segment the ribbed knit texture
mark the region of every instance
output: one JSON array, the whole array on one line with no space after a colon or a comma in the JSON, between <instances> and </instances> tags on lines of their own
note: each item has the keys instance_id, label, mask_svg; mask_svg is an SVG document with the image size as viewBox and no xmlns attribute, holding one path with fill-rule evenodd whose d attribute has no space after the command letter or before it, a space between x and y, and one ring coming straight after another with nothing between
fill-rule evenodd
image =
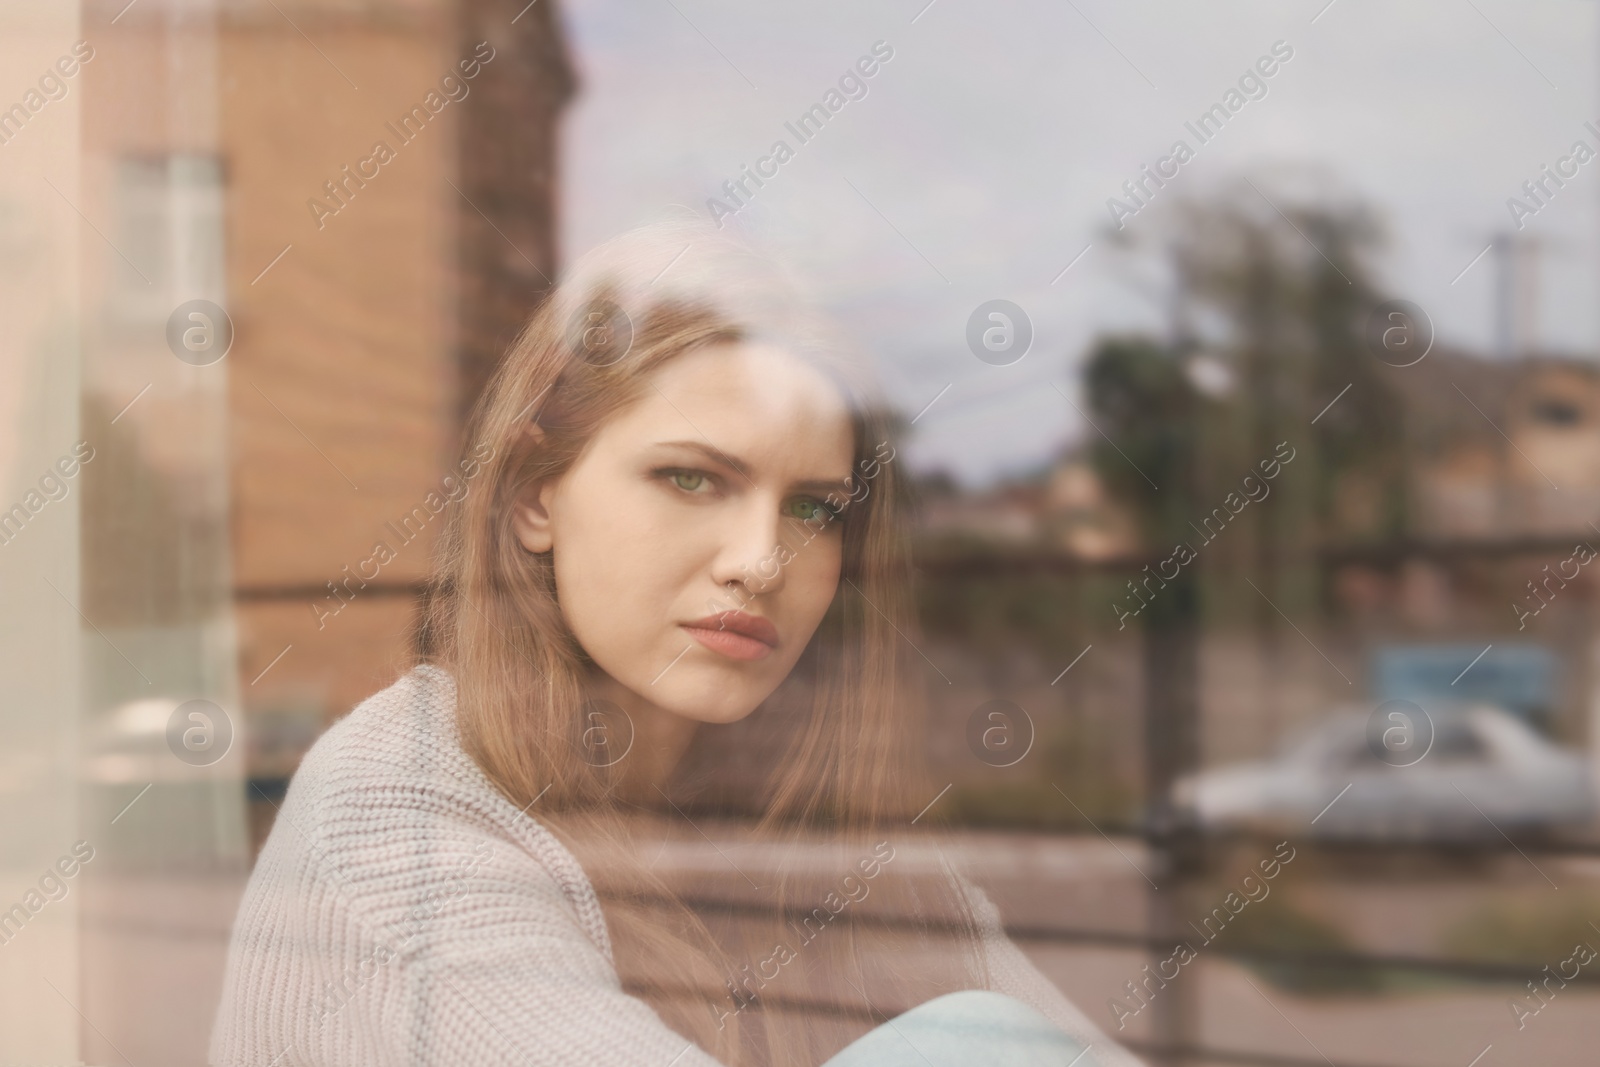
<instances>
[{"instance_id":1,"label":"ribbed knit texture","mask_svg":"<svg viewBox=\"0 0 1600 1067\"><path fill-rule=\"evenodd\" d=\"M234 925L208 1059L216 1067L463 1067L569 1065L594 1067L717 1067L718 1062L669 1028L646 1002L623 992L612 959L605 919L595 892L576 859L546 828L503 798L461 748L454 720L454 685L445 671L424 665L367 700L326 732L304 757L251 876ZM1052 986L1004 935L993 903L971 887L995 989L1032 1005L1093 1049L1080 1066L1124 1067L1138 1062L1116 1047Z\"/></svg>"}]
</instances>

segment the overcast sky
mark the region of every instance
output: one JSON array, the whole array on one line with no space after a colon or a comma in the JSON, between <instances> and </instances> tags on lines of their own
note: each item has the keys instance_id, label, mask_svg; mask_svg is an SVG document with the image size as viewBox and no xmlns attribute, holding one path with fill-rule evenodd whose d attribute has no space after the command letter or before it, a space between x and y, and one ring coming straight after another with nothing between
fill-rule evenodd
<instances>
[{"instance_id":1,"label":"overcast sky","mask_svg":"<svg viewBox=\"0 0 1600 1067\"><path fill-rule=\"evenodd\" d=\"M794 264L824 302L874 353L886 391L910 416L951 386L917 423L909 457L918 467L946 467L971 484L1038 462L1090 430L1050 383L1078 399L1075 369L1097 332L1159 323L1159 309L1135 290L1106 241L1107 199L1182 138L1199 149L1156 200L1196 194L1243 173L1263 185L1315 165L1382 212L1392 237L1380 267L1385 288L1428 309L1442 341L1486 349L1493 345L1493 255L1466 269L1494 233L1513 223L1505 201L1582 139L1600 150L1595 61L1600 45L1594 0L1309 0L1226 3L1023 0L1005 5L955 0L820 0L786 5L707 0L565 0L562 13L581 84L564 129L564 251L568 257L675 204L697 209L782 137L797 151L735 217ZM1541 238L1538 336L1543 345L1590 354L1600 348L1599 159L1559 189L1522 232ZM1036 335L1027 357L1007 367L984 364L966 347L966 320L980 302L1011 299L1030 315ZM880 40L895 53L813 140L802 145L786 128ZM1207 145L1185 130L1279 40L1294 53ZM1142 213L1126 222L1135 235L1154 216Z\"/></svg>"}]
</instances>

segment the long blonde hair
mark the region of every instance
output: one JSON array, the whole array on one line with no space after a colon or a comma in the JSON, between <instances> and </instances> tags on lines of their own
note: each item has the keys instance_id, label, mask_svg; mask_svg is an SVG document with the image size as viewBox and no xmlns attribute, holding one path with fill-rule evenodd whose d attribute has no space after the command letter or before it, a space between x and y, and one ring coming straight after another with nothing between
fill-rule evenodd
<instances>
[{"instance_id":1,"label":"long blonde hair","mask_svg":"<svg viewBox=\"0 0 1600 1067\"><path fill-rule=\"evenodd\" d=\"M983 982L981 957L971 953L972 915L963 895L946 876L920 880L883 858L909 839L909 822L934 794L916 764L922 696L906 529L907 488L890 444L893 416L772 264L736 240L693 224L657 225L618 237L585 256L538 310L504 357L468 423L467 455L490 455L478 485L450 516L423 620L422 656L454 674L462 745L506 798L536 815L574 849L600 892L623 985L652 1004L667 1023L727 1063L816 1063L884 1016L933 994ZM777 344L827 373L851 406L855 438L853 476L868 486L844 523L841 581L826 616L789 677L742 725L700 728L661 809L667 817L709 808L753 816L755 834L792 843L820 834L862 872L875 854L874 908L845 909L782 981L790 1001L828 1000L823 1014L793 1010L749 980L751 962L796 939L794 917L816 902L817 887L839 883L839 872L785 872L768 916L713 923L719 932L637 857L641 800L622 791L619 769L585 757L584 679L593 666L561 618L551 556L523 550L511 527L513 504L532 482L565 472L605 421L649 391L648 375L679 354L710 344L757 340ZM733 788L706 754L750 738L762 730L769 759L746 788ZM895 946L906 947L908 917L917 967L898 965ZM964 951L944 952L934 939L953 927ZM878 922L888 901L898 920Z\"/></svg>"}]
</instances>

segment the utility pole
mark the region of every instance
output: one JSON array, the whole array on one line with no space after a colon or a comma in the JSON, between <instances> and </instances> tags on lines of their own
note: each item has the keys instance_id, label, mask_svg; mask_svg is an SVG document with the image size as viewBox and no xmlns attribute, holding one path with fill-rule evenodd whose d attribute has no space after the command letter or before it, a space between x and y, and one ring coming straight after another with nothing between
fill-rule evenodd
<instances>
[{"instance_id":1,"label":"utility pole","mask_svg":"<svg viewBox=\"0 0 1600 1067\"><path fill-rule=\"evenodd\" d=\"M1504 362L1510 362L1516 355L1516 315L1515 286L1516 266L1515 261L1516 247L1514 234L1508 231L1500 231L1491 236L1495 267L1494 318L1495 355Z\"/></svg>"},{"instance_id":2,"label":"utility pole","mask_svg":"<svg viewBox=\"0 0 1600 1067\"><path fill-rule=\"evenodd\" d=\"M1495 268L1494 315L1495 356L1505 362L1528 357L1538 348L1539 285L1539 259L1546 245L1535 235L1519 235L1513 231L1501 231L1492 234Z\"/></svg>"}]
</instances>

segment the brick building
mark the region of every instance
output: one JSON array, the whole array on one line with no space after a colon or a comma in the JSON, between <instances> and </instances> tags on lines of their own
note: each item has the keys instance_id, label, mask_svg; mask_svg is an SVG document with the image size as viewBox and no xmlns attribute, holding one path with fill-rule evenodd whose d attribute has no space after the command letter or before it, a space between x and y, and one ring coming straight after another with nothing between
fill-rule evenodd
<instances>
[{"instance_id":1,"label":"brick building","mask_svg":"<svg viewBox=\"0 0 1600 1067\"><path fill-rule=\"evenodd\" d=\"M44 175L80 220L81 434L96 450L81 477L81 704L83 826L97 827L98 860L83 881L79 941L56 954L84 962L75 1001L98 1031L41 1003L37 1038L15 1033L7 1051L32 1061L105 1060L201 1064L231 910L282 789L307 745L327 724L389 681L410 648L420 588L442 520L426 502L458 457L462 421L498 355L556 276L557 123L576 86L553 3L515 7L478 0L268 0L170 5L119 1L88 9L78 33L94 47L69 90L81 124L77 157ZM212 700L234 733L226 755L203 767L172 758L168 717L184 700ZM348 598L324 600L370 557L381 538L398 552ZM200 322L232 346L182 354L175 337ZM186 304L207 300L227 313L191 321Z\"/></svg>"},{"instance_id":2,"label":"brick building","mask_svg":"<svg viewBox=\"0 0 1600 1067\"><path fill-rule=\"evenodd\" d=\"M395 3L257 2L229 5L207 20L132 10L115 26L116 41L90 66L84 137L93 148L88 208L136 269L112 262L106 276L102 406L112 413L142 385L140 363L166 360L160 329L175 305L196 295L216 301L232 318L233 347L214 368L161 367L189 378L183 387L152 389L118 426L132 445L103 467L84 526L96 544L87 576L97 622L179 622L207 609L203 595L185 604L183 590L224 582L231 591L239 654L238 690L251 741L251 778L282 779L324 724L385 683L408 649L418 593L441 522L423 505L459 451L459 426L500 351L555 276L556 125L575 84L551 3L509 12L480 0ZM175 91L172 65L195 64L208 55L215 97ZM397 556L373 575L372 548L384 538ZM188 542L157 535L175 523L193 528ZM216 404L195 405L194 389L216 391ZM194 495L202 484L214 499L201 507ZM404 542L386 533L390 523L408 530Z\"/></svg>"}]
</instances>

